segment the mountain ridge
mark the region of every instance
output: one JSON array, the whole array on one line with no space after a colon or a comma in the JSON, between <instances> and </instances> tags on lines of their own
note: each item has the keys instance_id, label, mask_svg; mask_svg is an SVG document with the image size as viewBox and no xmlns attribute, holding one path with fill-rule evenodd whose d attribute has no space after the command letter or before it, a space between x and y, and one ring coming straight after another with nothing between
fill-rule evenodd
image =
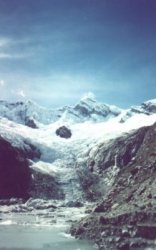
<instances>
[{"instance_id":1,"label":"mountain ridge","mask_svg":"<svg viewBox=\"0 0 156 250\"><path fill-rule=\"evenodd\" d=\"M148 115L156 113L156 99L150 100L145 102L139 106L130 107L129 109L122 109L116 106L103 103L99 102L92 96L87 96L82 98L79 102L72 106L66 106L54 109L50 109L40 106L34 102L28 100L24 102L20 102L10 103L6 101L0 101L0 116L19 123L30 126L35 123L37 128L41 125L47 125L58 121L74 123L78 123L87 121L96 122L100 122L111 119L113 117L121 116L120 122L124 122L130 117L136 114L144 114Z\"/></svg>"},{"instance_id":2,"label":"mountain ridge","mask_svg":"<svg viewBox=\"0 0 156 250\"><path fill-rule=\"evenodd\" d=\"M132 245L137 245L139 250L143 250L147 248L140 248L142 241L145 245L150 246L146 238L150 233L154 237L155 224L149 225L154 219L156 206L155 199L156 195L154 186L155 180L156 154L155 149L156 123L156 99L147 101L141 105L127 110L122 110L110 105L100 104L93 98L83 98L79 103L72 107L66 106L54 111L40 108L30 101L23 103L9 104L4 101L0 102L0 146L1 150L0 155L0 167L1 171L0 180L0 198L18 198L29 199L26 203L12 208L8 211L29 212L30 208L28 204L33 203L37 204L30 209L46 209L46 213L51 207L55 209L60 206L67 207L85 206L89 201L94 207L89 216L72 227L71 233L81 238L91 239L97 243L100 250L136 250ZM58 136L57 130L62 128L62 124L64 129L70 131L70 137L66 138ZM26 183L22 186L24 177L23 173L27 174ZM2 204L9 204L13 201L2 201ZM140 228L140 222L146 223ZM93 225L97 226L95 232ZM51 203L55 200L55 206ZM130 223L136 222L136 226ZM150 241L153 247L154 242ZM5 190L8 190L7 196Z\"/></svg>"}]
</instances>

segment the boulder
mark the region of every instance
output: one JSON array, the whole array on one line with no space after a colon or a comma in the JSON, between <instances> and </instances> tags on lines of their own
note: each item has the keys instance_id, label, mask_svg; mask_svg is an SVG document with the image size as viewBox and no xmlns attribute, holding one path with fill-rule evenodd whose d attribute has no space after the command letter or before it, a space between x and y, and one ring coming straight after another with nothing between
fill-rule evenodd
<instances>
[{"instance_id":1,"label":"boulder","mask_svg":"<svg viewBox=\"0 0 156 250\"><path fill-rule=\"evenodd\" d=\"M69 138L72 136L71 130L65 126L63 126L59 127L56 131L56 135L61 137L64 138L68 139Z\"/></svg>"},{"instance_id":2,"label":"boulder","mask_svg":"<svg viewBox=\"0 0 156 250\"><path fill-rule=\"evenodd\" d=\"M30 198L26 203L26 207L35 209L40 210L52 208L52 209L56 209L57 207L53 200L49 200L37 199Z\"/></svg>"},{"instance_id":3,"label":"boulder","mask_svg":"<svg viewBox=\"0 0 156 250\"><path fill-rule=\"evenodd\" d=\"M66 207L79 207L77 208L82 207L83 207L83 203L81 201L75 200L77 201L69 201L66 203Z\"/></svg>"}]
</instances>

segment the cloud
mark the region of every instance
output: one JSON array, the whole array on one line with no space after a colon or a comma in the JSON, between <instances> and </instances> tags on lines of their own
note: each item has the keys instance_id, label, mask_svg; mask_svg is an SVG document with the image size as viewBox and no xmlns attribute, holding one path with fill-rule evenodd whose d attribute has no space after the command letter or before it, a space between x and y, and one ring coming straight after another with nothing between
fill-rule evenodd
<instances>
[{"instance_id":1,"label":"cloud","mask_svg":"<svg viewBox=\"0 0 156 250\"><path fill-rule=\"evenodd\" d=\"M75 104L82 96L85 93L92 91L94 92L94 88L93 79L84 75L66 74L60 72L56 72L47 76L36 77L36 75L18 74L14 73L14 76L10 75L5 75L7 83L7 88L4 89L8 90L4 96L4 92L1 98L7 97L7 99L16 100L16 101L25 98L31 99L38 103L42 105L51 106L55 106L55 107L64 105L69 104Z\"/></svg>"},{"instance_id":2,"label":"cloud","mask_svg":"<svg viewBox=\"0 0 156 250\"><path fill-rule=\"evenodd\" d=\"M21 59L26 58L30 56L30 54L20 54L6 53L0 53L0 59Z\"/></svg>"},{"instance_id":3,"label":"cloud","mask_svg":"<svg viewBox=\"0 0 156 250\"><path fill-rule=\"evenodd\" d=\"M12 55L7 53L0 53L0 59L5 59L12 58Z\"/></svg>"},{"instance_id":4,"label":"cloud","mask_svg":"<svg viewBox=\"0 0 156 250\"><path fill-rule=\"evenodd\" d=\"M10 40L8 38L4 38L0 37L0 48L8 46L10 44Z\"/></svg>"},{"instance_id":5,"label":"cloud","mask_svg":"<svg viewBox=\"0 0 156 250\"><path fill-rule=\"evenodd\" d=\"M32 41L32 38L27 37L19 39L18 38L4 37L0 36L0 48L9 47L13 45L16 45L14 46L22 44L26 44Z\"/></svg>"},{"instance_id":6,"label":"cloud","mask_svg":"<svg viewBox=\"0 0 156 250\"><path fill-rule=\"evenodd\" d=\"M20 59L28 57L32 54L31 53L25 52L23 54L23 49L25 45L26 47L24 48L26 48L30 41L30 39L26 38L21 39L17 39L5 37L0 37L0 60L7 59ZM22 51L21 53L21 49L22 47Z\"/></svg>"},{"instance_id":7,"label":"cloud","mask_svg":"<svg viewBox=\"0 0 156 250\"><path fill-rule=\"evenodd\" d=\"M19 88L15 86L15 88L13 89L11 89L10 93L7 94L10 95L11 98L17 100L20 98L26 98L26 94L24 89L20 88Z\"/></svg>"},{"instance_id":8,"label":"cloud","mask_svg":"<svg viewBox=\"0 0 156 250\"><path fill-rule=\"evenodd\" d=\"M17 92L17 96L18 95L21 97L25 98L26 96L25 92L23 91L25 90L20 89L22 90L18 90Z\"/></svg>"},{"instance_id":9,"label":"cloud","mask_svg":"<svg viewBox=\"0 0 156 250\"><path fill-rule=\"evenodd\" d=\"M4 80L0 80L0 85L2 88L5 84L5 81Z\"/></svg>"},{"instance_id":10,"label":"cloud","mask_svg":"<svg viewBox=\"0 0 156 250\"><path fill-rule=\"evenodd\" d=\"M82 96L82 99L91 99L95 100L96 98L95 94L91 92L88 92Z\"/></svg>"}]
</instances>

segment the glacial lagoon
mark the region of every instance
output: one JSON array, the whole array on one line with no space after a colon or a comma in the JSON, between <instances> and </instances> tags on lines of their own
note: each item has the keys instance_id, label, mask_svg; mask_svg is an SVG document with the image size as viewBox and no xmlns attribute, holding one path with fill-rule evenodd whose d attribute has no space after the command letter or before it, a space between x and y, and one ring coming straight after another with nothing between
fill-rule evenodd
<instances>
[{"instance_id":1,"label":"glacial lagoon","mask_svg":"<svg viewBox=\"0 0 156 250\"><path fill-rule=\"evenodd\" d=\"M84 241L78 240L73 237L69 234L67 232L69 225L63 222L63 220L58 223L50 220L42 216L37 215L25 214L12 214L14 213L9 214L3 214L3 218L1 218L0 225L0 250L90 250L97 249L91 243Z\"/></svg>"}]
</instances>

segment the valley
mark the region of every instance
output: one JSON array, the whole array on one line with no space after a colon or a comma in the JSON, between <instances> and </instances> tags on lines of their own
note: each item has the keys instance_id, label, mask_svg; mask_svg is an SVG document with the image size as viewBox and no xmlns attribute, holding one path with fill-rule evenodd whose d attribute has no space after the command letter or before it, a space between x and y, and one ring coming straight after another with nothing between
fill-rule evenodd
<instances>
[{"instance_id":1,"label":"valley","mask_svg":"<svg viewBox=\"0 0 156 250\"><path fill-rule=\"evenodd\" d=\"M27 223L27 217L31 226L38 224L43 228L45 224L52 227L61 225L75 237L85 240L91 240L93 246L101 250L132 250L155 249L155 233L156 193L155 187L156 149L156 100L151 100L139 106L124 110L114 106L100 103L91 97L87 97L72 107L68 106L53 110L49 110L38 106L32 102L10 104L1 100L0 107L0 169L1 173L0 180L0 199L1 225L12 224L12 219L6 217L11 215L16 225L20 225L19 220ZM55 131L64 125L66 131L71 130L70 138L58 135ZM58 249L51 245L45 249ZM85 250L93 248L86 246ZM70 249L68 245L65 249Z\"/></svg>"}]
</instances>

